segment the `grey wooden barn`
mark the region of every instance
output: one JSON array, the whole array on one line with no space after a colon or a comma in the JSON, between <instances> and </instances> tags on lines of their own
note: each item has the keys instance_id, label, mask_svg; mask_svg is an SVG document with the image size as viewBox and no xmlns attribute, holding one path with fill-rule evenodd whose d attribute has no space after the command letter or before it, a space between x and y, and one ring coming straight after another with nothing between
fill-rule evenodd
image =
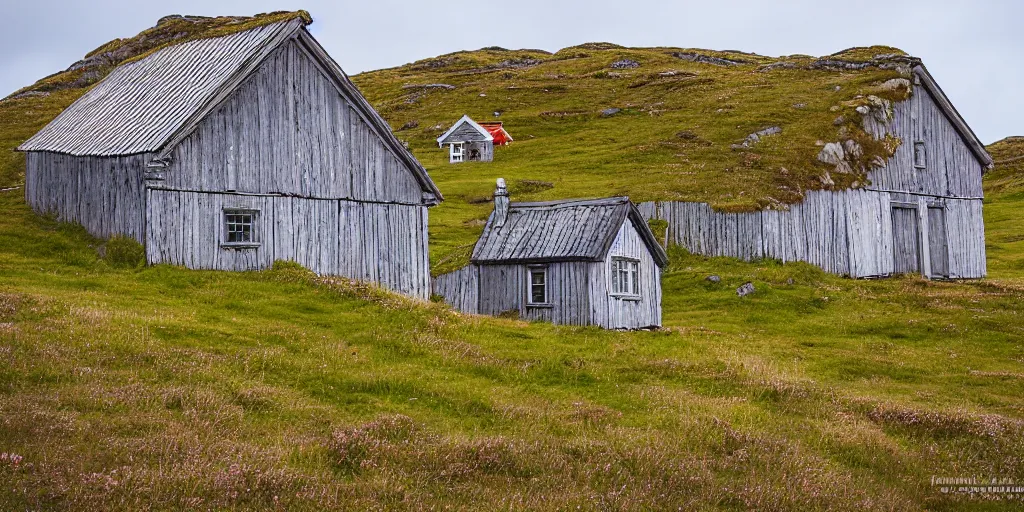
<instances>
[{"instance_id":1,"label":"grey wooden barn","mask_svg":"<svg viewBox=\"0 0 1024 512\"><path fill-rule=\"evenodd\" d=\"M868 173L868 183L857 189L838 191L813 191L806 194L804 201L785 210L770 210L747 213L714 212L707 204L688 202L643 203L640 207L645 216L668 221L668 240L695 253L712 256L729 256L749 260L765 258L812 263L832 273L854 277L877 277L916 272L927 278L980 278L986 275L982 174L992 166L992 158L923 65L916 65L911 72L911 99L892 105L890 111L872 108L864 118L864 129L878 139L892 134L902 142L893 157L882 167ZM825 147L837 156L858 148L832 143Z\"/></svg>"},{"instance_id":2,"label":"grey wooden barn","mask_svg":"<svg viewBox=\"0 0 1024 512\"><path fill-rule=\"evenodd\" d=\"M298 19L214 38L202 39L166 47L137 61L124 63L19 148L26 153L26 200L36 211L56 213L60 218L81 223L94 236L127 235L144 244L148 262L175 264L197 269L249 270L268 267L276 260L293 260L318 273L363 280L421 298L431 292L427 240L427 209L443 198L425 171Z\"/></svg>"},{"instance_id":3,"label":"grey wooden barn","mask_svg":"<svg viewBox=\"0 0 1024 512\"><path fill-rule=\"evenodd\" d=\"M514 312L521 318L573 325L593 325L616 329L637 329L661 326L661 268L667 264L667 256L638 210L627 197L523 203L510 203L504 180L499 180L494 197L494 208L474 249L470 266L435 279L435 292L456 308L466 312L493 315Z\"/></svg>"},{"instance_id":4,"label":"grey wooden barn","mask_svg":"<svg viewBox=\"0 0 1024 512\"><path fill-rule=\"evenodd\" d=\"M489 162L493 160L494 148L494 137L489 131L471 119L468 115L464 115L446 132L436 139L439 147L449 149L449 163L459 163L467 161L478 161Z\"/></svg>"}]
</instances>

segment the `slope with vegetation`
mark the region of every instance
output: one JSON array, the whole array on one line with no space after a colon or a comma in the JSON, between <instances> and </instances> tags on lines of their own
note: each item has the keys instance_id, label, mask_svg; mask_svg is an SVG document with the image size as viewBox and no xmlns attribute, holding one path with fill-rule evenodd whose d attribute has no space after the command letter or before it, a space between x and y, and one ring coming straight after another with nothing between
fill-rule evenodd
<instances>
[{"instance_id":1,"label":"slope with vegetation","mask_svg":"<svg viewBox=\"0 0 1024 512\"><path fill-rule=\"evenodd\" d=\"M294 264L248 274L144 266L137 246L122 239L96 241L80 228L31 213L18 190L0 191L0 509L486 508L539 509L996 510L996 497L943 494L930 484L932 476L1019 478L1024 475L1024 274L1020 261L1022 189L1019 138L998 143L990 149L1001 163L986 178L989 255L997 278L965 284L902 279L851 282L805 265L701 258L674 249L664 276L665 329L655 332L615 332L462 315L440 305L415 302L338 279L313 276ZM522 93L563 102L540 111L585 110L585 115L522 115L516 122L514 105L494 108L495 88L465 94L464 103L447 109L441 95L465 93L463 82L455 90L400 89L411 97L390 104L368 74L358 78L396 127L418 119L422 130L401 133L413 146L451 200L433 211L431 236L445 249L472 238L473 221L490 209L482 203L497 174L514 179L519 198L592 195L591 183L640 196L660 192L661 180L687 183L669 164L688 164L714 178L701 185L728 208L754 205L746 200L767 188L745 188L744 153L792 170L813 186L814 139L837 131L829 105L848 100L892 71L865 67L861 72L799 69L800 57L772 72L816 78L803 99L774 100L757 82L738 86L724 105L699 115L614 102L637 77L550 78L547 86ZM516 143L499 151L499 162L448 167L431 143L432 123L453 120L464 110L477 117L503 107ZM8 152L83 91L78 87L0 101L1 175L7 187L22 180L21 156ZM496 55L443 78L481 80L511 73L500 49L445 56ZM802 100L824 123L819 134L803 132L779 119ZM692 61L670 56L680 72L716 59L775 61L737 53L700 52ZM645 67L663 50L631 50L590 44L575 52L619 51ZM728 147L766 125L781 126L749 150ZM719 66L737 80L781 76ZM523 73L553 65L556 56L527 52L537 63ZM657 84L667 106L687 96ZM753 119L714 125L700 119L740 115ZM733 289L750 280L756 294L739 300ZM437 109L435 118L388 106ZM624 111L605 119L594 112L614 105ZM811 144L785 149L793 133ZM692 90L707 90L728 79L719 77ZM851 97L821 97L817 88ZM618 175L628 165L646 171Z\"/></svg>"},{"instance_id":2,"label":"slope with vegetation","mask_svg":"<svg viewBox=\"0 0 1024 512\"><path fill-rule=\"evenodd\" d=\"M605 43L590 43L549 53L536 50L487 49L449 54L399 67L356 75L353 80L422 161L445 192L447 201L434 211L434 257L438 272L461 266L489 211L488 196L498 175L510 180L514 199L543 199L629 195L634 201L657 200L703 201L725 210L777 208L802 200L805 190L859 186L877 156L883 163L900 141L877 142L864 134L856 107L873 102L884 105L907 98L906 76L918 61L891 47L855 48L822 58L795 56L773 58L744 53L672 48L627 48ZM516 140L511 146L497 149L494 163L447 164L447 153L438 149L434 139L463 114L482 120L500 119ZM853 139L864 145L863 161L851 173L839 173L816 158L825 142Z\"/></svg>"}]
</instances>

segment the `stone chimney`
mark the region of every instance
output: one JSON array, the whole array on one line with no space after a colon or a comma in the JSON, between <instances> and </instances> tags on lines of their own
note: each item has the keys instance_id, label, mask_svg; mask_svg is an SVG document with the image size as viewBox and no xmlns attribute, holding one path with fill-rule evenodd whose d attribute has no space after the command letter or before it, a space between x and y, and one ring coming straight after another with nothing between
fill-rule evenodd
<instances>
[{"instance_id":1,"label":"stone chimney","mask_svg":"<svg viewBox=\"0 0 1024 512\"><path fill-rule=\"evenodd\" d=\"M507 219L510 201L508 192L504 178L497 178L497 187L495 191L493 200L494 204L494 214L492 224L493 227L499 228L503 226Z\"/></svg>"}]
</instances>

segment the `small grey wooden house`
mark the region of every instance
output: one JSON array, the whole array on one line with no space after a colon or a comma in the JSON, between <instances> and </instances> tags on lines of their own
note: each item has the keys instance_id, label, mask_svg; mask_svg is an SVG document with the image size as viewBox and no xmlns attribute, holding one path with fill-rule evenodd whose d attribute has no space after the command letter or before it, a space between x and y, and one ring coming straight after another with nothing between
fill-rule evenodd
<instances>
[{"instance_id":1,"label":"small grey wooden house","mask_svg":"<svg viewBox=\"0 0 1024 512\"><path fill-rule=\"evenodd\" d=\"M493 315L514 312L521 318L573 325L593 325L616 329L637 329L661 326L661 268L667 264L667 256L638 210L627 197L523 203L510 203L504 180L499 179L494 198L494 208L474 249L470 265L435 280L435 291L455 307L466 312Z\"/></svg>"},{"instance_id":2,"label":"small grey wooden house","mask_svg":"<svg viewBox=\"0 0 1024 512\"><path fill-rule=\"evenodd\" d=\"M426 172L297 18L224 36L176 44L119 67L19 148L26 153L26 200L36 211L57 213L60 218L81 223L94 236L127 235L144 244L148 263L167 263L199 269L244 270L266 268L276 260L293 260L316 272L372 282L409 295L426 298L430 291L426 209L443 199Z\"/></svg>"},{"instance_id":3,"label":"small grey wooden house","mask_svg":"<svg viewBox=\"0 0 1024 512\"><path fill-rule=\"evenodd\" d=\"M909 99L892 105L865 107L864 130L879 140L889 135L898 138L900 146L884 166L869 171L866 185L850 190L808 192L803 202L785 209L738 213L714 211L705 203L671 201L639 205L646 216L668 221L668 240L700 255L736 257L747 260L765 258L812 263L832 273L854 277L881 277L896 274L916 274L935 279L982 278L986 273L982 175L994 163L982 144L923 65L916 64L906 81L912 93ZM842 172L843 157L860 149L854 144L828 143L819 158L838 162L836 172Z\"/></svg>"},{"instance_id":4,"label":"small grey wooden house","mask_svg":"<svg viewBox=\"0 0 1024 512\"><path fill-rule=\"evenodd\" d=\"M440 148L448 148L450 163L460 163L466 161L478 161L489 162L493 160L494 146L494 136L485 128L471 119L465 114L446 132L436 139Z\"/></svg>"}]
</instances>

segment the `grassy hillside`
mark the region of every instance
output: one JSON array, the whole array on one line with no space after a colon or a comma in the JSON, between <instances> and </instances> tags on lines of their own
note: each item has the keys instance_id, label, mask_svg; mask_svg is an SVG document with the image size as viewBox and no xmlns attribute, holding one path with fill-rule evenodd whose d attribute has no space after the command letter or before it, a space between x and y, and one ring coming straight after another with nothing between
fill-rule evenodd
<instances>
[{"instance_id":1,"label":"grassy hillside","mask_svg":"<svg viewBox=\"0 0 1024 512\"><path fill-rule=\"evenodd\" d=\"M0 509L441 509L927 510L1000 509L1003 501L944 494L928 483L933 476L1024 478L1024 225L1017 214L1024 206L1020 138L990 147L999 164L985 179L991 280L963 283L928 282L915 278L857 281L830 276L810 266L696 257L674 249L664 279L665 330L624 333L462 315L436 304L415 302L338 279L319 278L289 264L253 273L202 272L133 262L130 244L92 239L77 227L30 213L19 190L0 191L0 436ZM628 50L606 45L587 45L554 54L489 50L442 57L442 73L436 59L356 78L396 127L418 119L419 128L402 131L450 200L431 212L435 262L475 237L495 176L510 177L517 198L543 198L619 193L699 193L730 209L757 205L768 175L810 187L817 180L815 137L836 137L831 105L850 101L896 71L871 68L856 72L809 69L814 59L795 56L766 74L756 68L777 60L731 52L700 55L753 61L735 66L696 63L666 54L685 50ZM433 127L466 113L483 116L498 107L517 143L499 150L495 164L449 166L431 141ZM11 149L84 91L80 88L56 88L0 102L0 177L5 187L20 182L24 167ZM457 87L385 98L405 74ZM475 90L459 80L517 80L522 72L536 88ZM773 124L784 130L748 149L732 150L747 134ZM699 74L660 76L633 88L655 64ZM606 69L618 52L641 63L640 68ZM788 108L825 123L805 131ZM733 290L750 280L758 291L741 300ZM867 49L843 57L862 61L886 49ZM624 109L611 119L594 114L608 105ZM546 66L582 66L563 78ZM485 102L500 97L521 99L496 106ZM583 110L580 115L539 114Z\"/></svg>"},{"instance_id":2,"label":"grassy hillside","mask_svg":"<svg viewBox=\"0 0 1024 512\"><path fill-rule=\"evenodd\" d=\"M890 147L863 140L857 108L873 95L891 100L906 99L907 90L881 87L890 80L906 76L914 60L894 47L856 48L821 58L798 56L775 58L743 53L673 48L626 48L604 43L590 43L550 53L533 50L513 51L495 48L449 54L400 67L361 74L352 79L424 163L448 200L433 211L434 260L441 272L461 265L491 207L487 202L497 176L511 180L513 198L536 200L575 197L628 195L635 200L701 200L730 211L769 208L800 201L807 190L856 186L864 181L863 172L839 174L816 159L823 143L853 137L865 145L864 162L888 155L900 141L890 141ZM435 138L465 113L479 120L502 120L516 141L510 146L497 149L494 163L448 165L446 152L437 148ZM744 145L749 135L776 126L781 132ZM611 116L605 109L620 109Z\"/></svg>"},{"instance_id":3,"label":"grassy hillside","mask_svg":"<svg viewBox=\"0 0 1024 512\"><path fill-rule=\"evenodd\" d=\"M996 161L995 168L987 173L985 180L985 205L986 241L990 276L1004 278L1024 276L1024 220L1021 215L1024 210L1024 137L1011 137L988 146L988 150Z\"/></svg>"},{"instance_id":4,"label":"grassy hillside","mask_svg":"<svg viewBox=\"0 0 1024 512\"><path fill-rule=\"evenodd\" d=\"M28 211L17 193L0 193L0 427L0 508L305 508L346 505L356 508L500 508L890 510L952 510L994 503L944 495L928 483L932 475L1020 476L1024 470L1024 348L1021 344L1024 289L995 283L935 283L914 279L849 282L803 265L751 264L672 253L674 264L665 277L666 330L623 333L458 315L439 305L416 303L289 267L255 273L197 272L163 266L140 269L97 257L102 242ZM749 279L758 287L755 296L740 300L732 290ZM723 276L721 285L704 280L710 272Z\"/></svg>"}]
</instances>

